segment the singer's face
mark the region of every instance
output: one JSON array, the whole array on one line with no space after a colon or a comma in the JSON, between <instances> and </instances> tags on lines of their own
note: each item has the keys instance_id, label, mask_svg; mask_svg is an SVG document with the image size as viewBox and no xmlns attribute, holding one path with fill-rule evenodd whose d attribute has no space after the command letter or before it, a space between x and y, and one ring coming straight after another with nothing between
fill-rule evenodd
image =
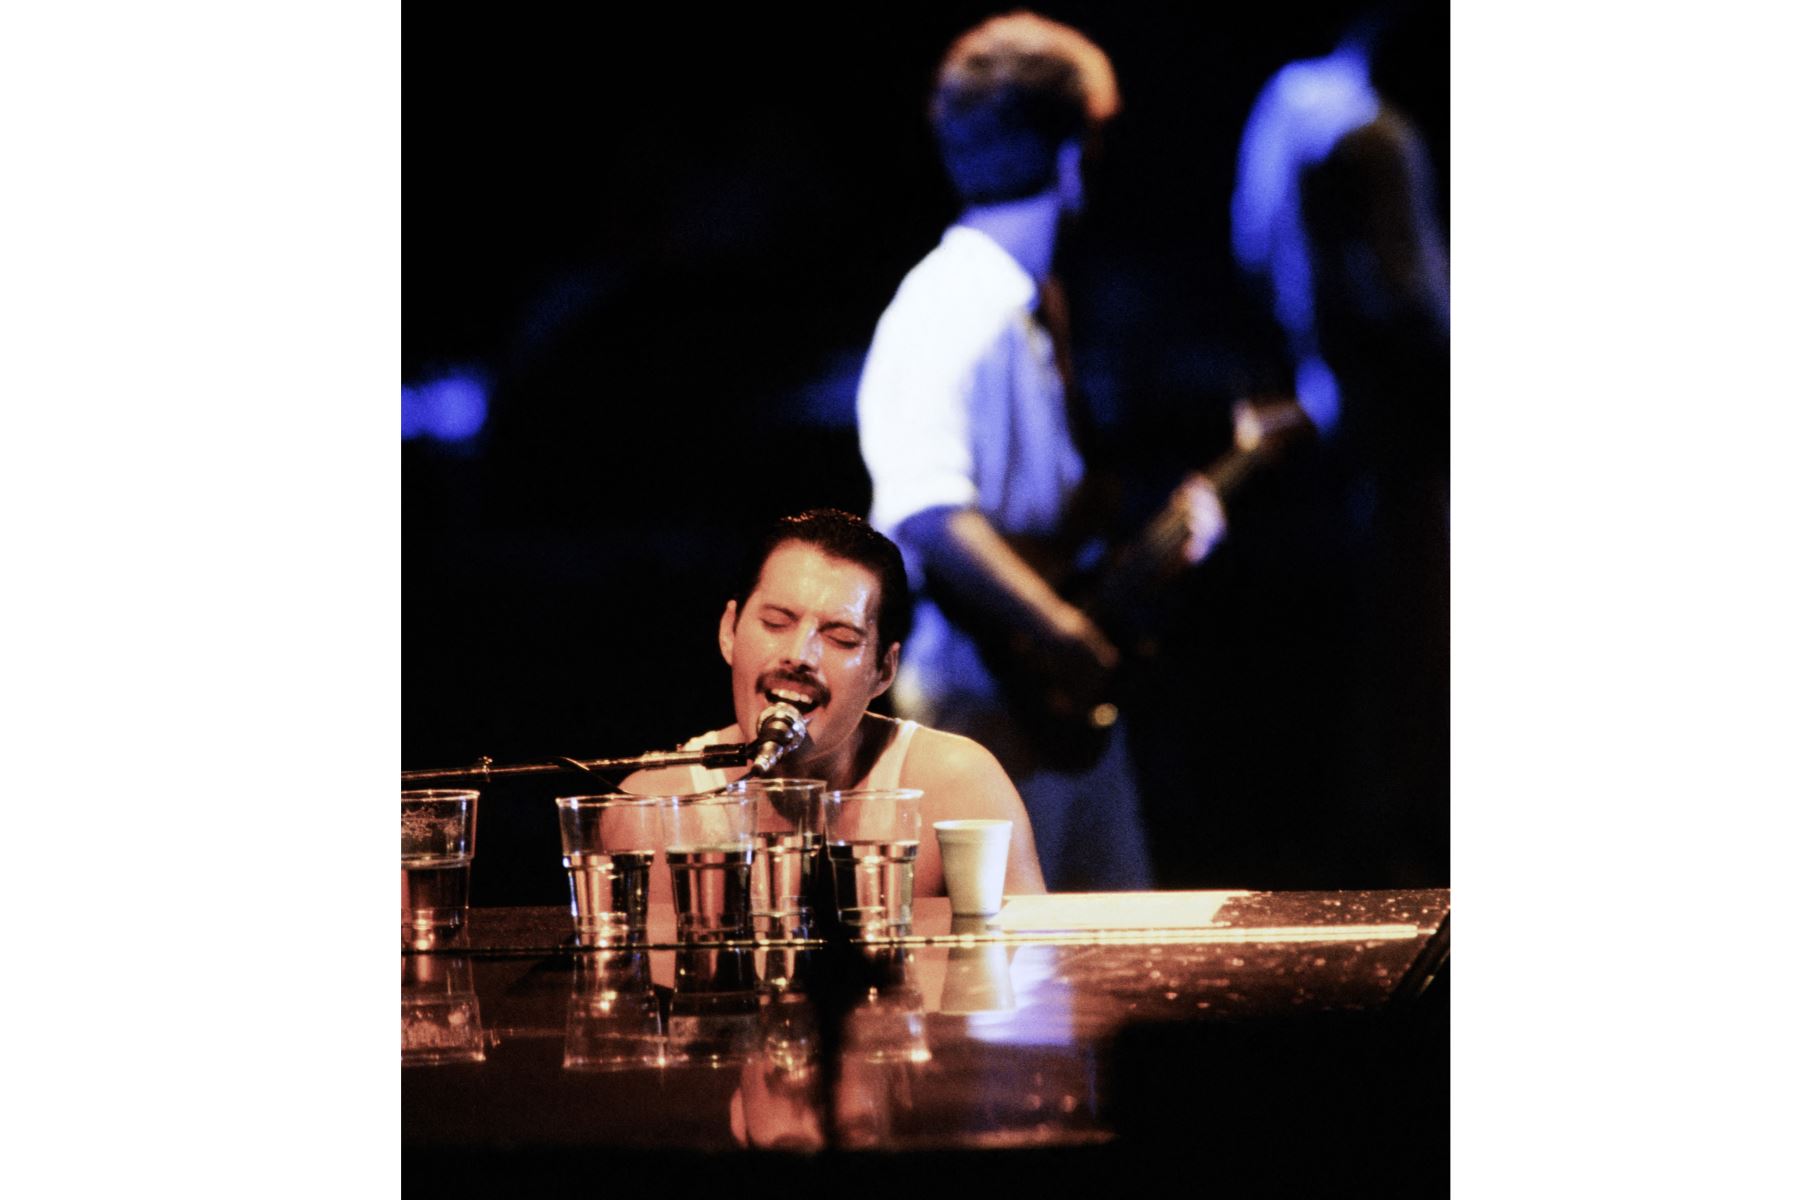
<instances>
[{"instance_id":1,"label":"singer's face","mask_svg":"<svg viewBox=\"0 0 1800 1200\"><path fill-rule=\"evenodd\" d=\"M719 630L720 648L732 671L733 699L738 726L747 738L755 735L758 717L771 703L788 702L806 717L808 742L799 755L806 757L836 751L857 728L868 704L892 683L898 659L898 646L882 653L876 630L880 583L872 571L801 542L784 542L765 561L759 580L739 612L735 602L728 602Z\"/></svg>"}]
</instances>

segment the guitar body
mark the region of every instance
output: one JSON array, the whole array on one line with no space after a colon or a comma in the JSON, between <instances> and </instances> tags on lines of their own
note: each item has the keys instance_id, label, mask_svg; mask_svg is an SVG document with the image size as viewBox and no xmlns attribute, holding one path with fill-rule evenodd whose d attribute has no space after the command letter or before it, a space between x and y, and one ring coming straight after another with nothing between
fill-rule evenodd
<instances>
[{"instance_id":1,"label":"guitar body","mask_svg":"<svg viewBox=\"0 0 1800 1200\"><path fill-rule=\"evenodd\" d=\"M1082 678L1055 669L1028 630L1002 627L975 606L959 604L946 589L934 588L932 595L952 623L972 636L987 668L1005 700L1007 711L1022 731L1037 765L1074 774L1094 767L1104 754L1118 717L1116 690L1118 673Z\"/></svg>"},{"instance_id":2,"label":"guitar body","mask_svg":"<svg viewBox=\"0 0 1800 1200\"><path fill-rule=\"evenodd\" d=\"M1187 505L1182 491L1193 480L1190 475L1142 532L1104 557L1099 568L1079 573L1072 569L1069 548L1052 542L1009 539L1010 546L1065 598L1088 614L1120 652L1120 665L1107 675L1060 670L1029 630L1001 627L975 603L958 603L953 590L933 585L933 595L949 620L971 634L1007 702L1009 712L1027 736L1039 765L1074 774L1093 768L1105 754L1120 715L1121 694L1132 670L1157 653L1157 634L1168 618L1170 584L1187 566L1183 553L1188 534ZM1296 403L1281 400L1254 410L1248 431L1241 408L1237 447L1200 473L1222 500L1306 422Z\"/></svg>"}]
</instances>

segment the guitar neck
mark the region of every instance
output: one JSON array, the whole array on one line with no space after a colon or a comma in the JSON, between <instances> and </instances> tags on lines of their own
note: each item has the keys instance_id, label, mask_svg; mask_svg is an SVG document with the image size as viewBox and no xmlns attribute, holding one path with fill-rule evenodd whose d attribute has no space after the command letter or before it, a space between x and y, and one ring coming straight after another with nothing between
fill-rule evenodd
<instances>
[{"instance_id":1,"label":"guitar neck","mask_svg":"<svg viewBox=\"0 0 1800 1200\"><path fill-rule=\"evenodd\" d=\"M1234 449L1216 460L1205 469L1190 476L1183 483L1191 481L1196 475L1209 481L1215 493L1222 501L1228 499L1248 477L1263 455L1261 450Z\"/></svg>"},{"instance_id":2,"label":"guitar neck","mask_svg":"<svg viewBox=\"0 0 1800 1200\"><path fill-rule=\"evenodd\" d=\"M1180 563L1180 552L1188 536L1187 505L1181 490L1196 479L1205 479L1222 502L1228 499L1249 476L1263 454L1261 449L1240 449L1230 450L1204 469L1189 475L1154 519L1118 556L1112 569L1114 575L1138 577L1155 576Z\"/></svg>"},{"instance_id":3,"label":"guitar neck","mask_svg":"<svg viewBox=\"0 0 1800 1200\"><path fill-rule=\"evenodd\" d=\"M1155 587L1185 565L1183 550L1188 537L1187 501L1182 491L1197 478L1206 480L1222 502L1233 496L1254 471L1278 451L1290 433L1305 426L1306 420L1298 404L1288 399L1259 408L1251 429L1241 431L1236 445L1205 468L1186 477L1151 523L1115 557L1095 593L1089 612L1105 625L1109 614L1121 612L1143 599L1143 590Z\"/></svg>"}]
</instances>

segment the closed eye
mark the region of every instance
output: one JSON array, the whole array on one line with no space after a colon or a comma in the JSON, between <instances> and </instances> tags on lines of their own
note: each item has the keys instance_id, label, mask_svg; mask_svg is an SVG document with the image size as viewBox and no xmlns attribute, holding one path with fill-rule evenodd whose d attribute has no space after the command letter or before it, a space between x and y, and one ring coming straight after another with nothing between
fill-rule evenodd
<instances>
[{"instance_id":1,"label":"closed eye","mask_svg":"<svg viewBox=\"0 0 1800 1200\"><path fill-rule=\"evenodd\" d=\"M788 628L794 623L795 614L781 607L770 605L766 605L759 608L757 617L764 628L770 630L779 630Z\"/></svg>"}]
</instances>

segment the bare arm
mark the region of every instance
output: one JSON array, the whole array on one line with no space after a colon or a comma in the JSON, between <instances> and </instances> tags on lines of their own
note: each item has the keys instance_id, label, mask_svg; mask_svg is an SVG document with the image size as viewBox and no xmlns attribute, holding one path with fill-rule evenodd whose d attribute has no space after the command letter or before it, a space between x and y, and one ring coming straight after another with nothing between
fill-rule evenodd
<instances>
[{"instance_id":1,"label":"bare arm","mask_svg":"<svg viewBox=\"0 0 1800 1200\"><path fill-rule=\"evenodd\" d=\"M904 765L902 785L924 790L921 856L921 885L927 894L943 894L942 871L932 822L953 819L1001 819L1013 822L1004 893L1009 894L1042 894L1046 890L1029 816L1013 782L991 753L970 738L921 727Z\"/></svg>"},{"instance_id":2,"label":"bare arm","mask_svg":"<svg viewBox=\"0 0 1800 1200\"><path fill-rule=\"evenodd\" d=\"M980 512L966 508L934 508L909 517L899 531L904 542L920 551L933 575L962 602L978 607L1000 627L1023 630L1049 653L1061 668L1074 672L1110 671L1118 662L1119 652L1086 614L1059 596L1051 585L1009 545Z\"/></svg>"},{"instance_id":3,"label":"bare arm","mask_svg":"<svg viewBox=\"0 0 1800 1200\"><path fill-rule=\"evenodd\" d=\"M663 768L639 770L626 777L616 790L642 795L676 795L693 791L693 778L691 769L687 767L668 767Z\"/></svg>"}]
</instances>

